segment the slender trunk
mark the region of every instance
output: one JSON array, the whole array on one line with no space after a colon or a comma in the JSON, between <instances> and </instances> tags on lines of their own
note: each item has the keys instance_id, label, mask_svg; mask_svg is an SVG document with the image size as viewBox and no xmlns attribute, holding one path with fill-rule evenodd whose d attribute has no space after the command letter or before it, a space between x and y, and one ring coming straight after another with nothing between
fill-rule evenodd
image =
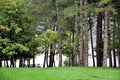
<instances>
[{"instance_id":1,"label":"slender trunk","mask_svg":"<svg viewBox=\"0 0 120 80\"><path fill-rule=\"evenodd\" d=\"M43 67L45 68L46 56L46 46L45 49L45 53L44 58Z\"/></svg>"},{"instance_id":2,"label":"slender trunk","mask_svg":"<svg viewBox=\"0 0 120 80\"><path fill-rule=\"evenodd\" d=\"M14 67L14 62L13 57L12 55L10 62L10 67Z\"/></svg>"},{"instance_id":3,"label":"slender trunk","mask_svg":"<svg viewBox=\"0 0 120 80\"><path fill-rule=\"evenodd\" d=\"M83 46L83 39L81 39L80 44L80 53L79 57L80 55L79 65L82 66L83 66L83 51L84 53Z\"/></svg>"},{"instance_id":4,"label":"slender trunk","mask_svg":"<svg viewBox=\"0 0 120 80\"><path fill-rule=\"evenodd\" d=\"M82 46L81 51L82 55L81 53L82 57L81 55L82 59L81 57L82 61L83 62L81 62L83 67L84 65L85 67L85 63L84 54L85 50L84 47L85 49L84 44L84 35L83 37Z\"/></svg>"},{"instance_id":5,"label":"slender trunk","mask_svg":"<svg viewBox=\"0 0 120 80\"><path fill-rule=\"evenodd\" d=\"M74 49L70 55L69 53L69 66L73 66L73 55ZM71 45L73 45L74 41L74 29L72 29L72 32L70 34ZM72 27L72 26L71 25L71 27Z\"/></svg>"},{"instance_id":6,"label":"slender trunk","mask_svg":"<svg viewBox=\"0 0 120 80\"><path fill-rule=\"evenodd\" d=\"M19 62L19 67L23 67L23 58L21 56Z\"/></svg>"},{"instance_id":7,"label":"slender trunk","mask_svg":"<svg viewBox=\"0 0 120 80\"><path fill-rule=\"evenodd\" d=\"M71 55L69 55L69 66L71 66Z\"/></svg>"},{"instance_id":8,"label":"slender trunk","mask_svg":"<svg viewBox=\"0 0 120 80\"><path fill-rule=\"evenodd\" d=\"M103 24L105 24L104 28L105 26L104 31L104 45L103 58L103 67L107 67L107 59L108 47L108 32L109 20L109 15L108 17L109 14L108 13L110 12L106 11L105 12L105 23Z\"/></svg>"},{"instance_id":9,"label":"slender trunk","mask_svg":"<svg viewBox=\"0 0 120 80\"><path fill-rule=\"evenodd\" d=\"M6 67L9 68L8 60L6 60Z\"/></svg>"},{"instance_id":10,"label":"slender trunk","mask_svg":"<svg viewBox=\"0 0 120 80\"><path fill-rule=\"evenodd\" d=\"M46 53L46 65L48 68L48 50Z\"/></svg>"},{"instance_id":11,"label":"slender trunk","mask_svg":"<svg viewBox=\"0 0 120 80\"><path fill-rule=\"evenodd\" d=\"M50 45L50 54L49 63L49 67L53 67L54 59L53 46L54 45Z\"/></svg>"},{"instance_id":12,"label":"slender trunk","mask_svg":"<svg viewBox=\"0 0 120 80\"><path fill-rule=\"evenodd\" d=\"M88 28L86 28L85 32L86 30L85 34L85 38L84 41L85 39L84 44L84 63L85 65L83 66L88 66ZM87 24L86 27L88 27Z\"/></svg>"},{"instance_id":13,"label":"slender trunk","mask_svg":"<svg viewBox=\"0 0 120 80\"><path fill-rule=\"evenodd\" d=\"M59 66L62 66L62 39L61 28L59 24L60 24L60 20L59 13L58 1L56 0L56 8L57 20L58 33L59 37L58 40L59 38L58 43L58 47L59 59Z\"/></svg>"},{"instance_id":14,"label":"slender trunk","mask_svg":"<svg viewBox=\"0 0 120 80\"><path fill-rule=\"evenodd\" d=\"M113 66L116 67L116 53L114 48L113 51L113 64L114 62Z\"/></svg>"},{"instance_id":15,"label":"slender trunk","mask_svg":"<svg viewBox=\"0 0 120 80\"><path fill-rule=\"evenodd\" d=\"M83 38L83 24L84 23L80 22L80 37L81 35L80 43L80 47L79 60L79 65L82 66L83 66L83 55L84 51L83 44L84 43ZM80 5L82 8L83 4L83 0L80 0ZM82 15L83 16L80 12L80 19L82 19Z\"/></svg>"},{"instance_id":16,"label":"slender trunk","mask_svg":"<svg viewBox=\"0 0 120 80\"><path fill-rule=\"evenodd\" d=\"M49 66L48 63L48 51L46 46L45 48L45 53L43 66L44 68L46 63L47 68Z\"/></svg>"},{"instance_id":17,"label":"slender trunk","mask_svg":"<svg viewBox=\"0 0 120 80\"><path fill-rule=\"evenodd\" d=\"M118 66L120 69L120 51L119 49L118 60Z\"/></svg>"},{"instance_id":18,"label":"slender trunk","mask_svg":"<svg viewBox=\"0 0 120 80\"><path fill-rule=\"evenodd\" d=\"M75 19L75 28L76 34L75 47L74 53L73 56L74 58L73 61L74 59L73 64L75 66L79 65L77 63L77 56L79 53L79 27L77 22L78 18L78 12L76 12ZM78 4L77 0L76 3L76 9L78 5Z\"/></svg>"},{"instance_id":19,"label":"slender trunk","mask_svg":"<svg viewBox=\"0 0 120 80\"><path fill-rule=\"evenodd\" d=\"M112 50L110 46L108 49L109 61L109 67L112 67L112 57L111 50ZM111 46L111 34L109 30L108 33L108 43L109 41L108 45Z\"/></svg>"},{"instance_id":20,"label":"slender trunk","mask_svg":"<svg viewBox=\"0 0 120 80\"><path fill-rule=\"evenodd\" d=\"M16 57L14 55L14 66L16 69Z\"/></svg>"},{"instance_id":21,"label":"slender trunk","mask_svg":"<svg viewBox=\"0 0 120 80\"><path fill-rule=\"evenodd\" d=\"M7 56L5 56L6 60L6 67L9 67L8 60Z\"/></svg>"},{"instance_id":22,"label":"slender trunk","mask_svg":"<svg viewBox=\"0 0 120 80\"><path fill-rule=\"evenodd\" d=\"M109 49L109 54L108 52L109 56L109 67L112 67L112 60L111 49Z\"/></svg>"},{"instance_id":23,"label":"slender trunk","mask_svg":"<svg viewBox=\"0 0 120 80\"><path fill-rule=\"evenodd\" d=\"M46 56L46 51L44 57L43 68L45 68Z\"/></svg>"},{"instance_id":24,"label":"slender trunk","mask_svg":"<svg viewBox=\"0 0 120 80\"><path fill-rule=\"evenodd\" d=\"M103 57L103 44L102 31L102 14L103 13L99 12L97 18L97 35L96 40L97 38L96 45L96 53L97 61L97 65L98 67L102 67Z\"/></svg>"},{"instance_id":25,"label":"slender trunk","mask_svg":"<svg viewBox=\"0 0 120 80\"><path fill-rule=\"evenodd\" d=\"M88 66L88 29L89 31L88 26L88 13L87 12L84 14L85 18L85 23L84 27L86 28L84 28L85 32L84 43L84 66ZM84 0L84 6L87 6L88 4L88 0Z\"/></svg>"},{"instance_id":26,"label":"slender trunk","mask_svg":"<svg viewBox=\"0 0 120 80\"><path fill-rule=\"evenodd\" d=\"M55 58L54 60L55 56L55 44L53 44L53 64L55 68Z\"/></svg>"},{"instance_id":27,"label":"slender trunk","mask_svg":"<svg viewBox=\"0 0 120 80\"><path fill-rule=\"evenodd\" d=\"M16 69L16 61L14 61L14 66Z\"/></svg>"},{"instance_id":28,"label":"slender trunk","mask_svg":"<svg viewBox=\"0 0 120 80\"><path fill-rule=\"evenodd\" d=\"M22 65L24 68L25 64L25 57L23 57L23 61Z\"/></svg>"},{"instance_id":29,"label":"slender trunk","mask_svg":"<svg viewBox=\"0 0 120 80\"><path fill-rule=\"evenodd\" d=\"M27 62L27 67L30 67L30 59L28 59Z\"/></svg>"},{"instance_id":30,"label":"slender trunk","mask_svg":"<svg viewBox=\"0 0 120 80\"><path fill-rule=\"evenodd\" d=\"M4 59L4 67L6 67L6 61Z\"/></svg>"},{"instance_id":31,"label":"slender trunk","mask_svg":"<svg viewBox=\"0 0 120 80\"><path fill-rule=\"evenodd\" d=\"M113 66L116 67L116 55L115 46L114 45L116 45L116 20L114 18L114 23L113 32Z\"/></svg>"},{"instance_id":32,"label":"slender trunk","mask_svg":"<svg viewBox=\"0 0 120 80\"><path fill-rule=\"evenodd\" d=\"M33 67L35 67L35 56L33 56Z\"/></svg>"},{"instance_id":33,"label":"slender trunk","mask_svg":"<svg viewBox=\"0 0 120 80\"><path fill-rule=\"evenodd\" d=\"M71 58L71 63L72 67L74 63L74 58L73 54L74 52L74 48L73 51ZM72 43L74 44L75 39L74 41L74 36L75 32L73 27L72 36Z\"/></svg>"},{"instance_id":34,"label":"slender trunk","mask_svg":"<svg viewBox=\"0 0 120 80\"><path fill-rule=\"evenodd\" d=\"M59 55L59 66L62 66L62 37L61 33L59 33L59 41L58 45L59 45L58 49ZM61 32L62 31L57 31L60 32Z\"/></svg>"},{"instance_id":35,"label":"slender trunk","mask_svg":"<svg viewBox=\"0 0 120 80\"><path fill-rule=\"evenodd\" d=\"M92 27L91 20L91 16L89 17L90 19L89 20L90 24L89 22L90 30L91 43L92 53L93 66L94 67L95 67L95 63L94 54L93 42L93 38L92 34L93 36L92 31Z\"/></svg>"}]
</instances>

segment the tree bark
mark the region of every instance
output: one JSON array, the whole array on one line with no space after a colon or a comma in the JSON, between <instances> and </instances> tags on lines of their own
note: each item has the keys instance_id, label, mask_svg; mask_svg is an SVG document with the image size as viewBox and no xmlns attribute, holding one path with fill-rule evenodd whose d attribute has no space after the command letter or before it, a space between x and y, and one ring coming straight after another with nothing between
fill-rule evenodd
<instances>
[{"instance_id":1,"label":"tree bark","mask_svg":"<svg viewBox=\"0 0 120 80\"><path fill-rule=\"evenodd\" d=\"M107 67L107 59L108 47L108 32L109 20L109 15L108 17L109 14L108 13L110 12L106 11L105 12L105 21L104 25L105 23L104 28L104 45L103 58L103 67Z\"/></svg>"},{"instance_id":2,"label":"tree bark","mask_svg":"<svg viewBox=\"0 0 120 80\"><path fill-rule=\"evenodd\" d=\"M102 67L103 57L103 44L102 31L102 13L100 11L97 16L97 33L96 40L97 38L96 45L96 51L97 63L97 67Z\"/></svg>"},{"instance_id":3,"label":"tree bark","mask_svg":"<svg viewBox=\"0 0 120 80\"><path fill-rule=\"evenodd\" d=\"M112 50L110 46L108 49L109 61L109 67L112 67L112 57L111 50ZM108 45L111 46L112 46L111 41L111 33L109 29L108 32L108 43L109 41ZM109 26L109 28L110 28L110 27Z\"/></svg>"},{"instance_id":4,"label":"tree bark","mask_svg":"<svg viewBox=\"0 0 120 80\"><path fill-rule=\"evenodd\" d=\"M74 35L75 34L74 28L73 28L73 30L72 30L72 42L74 44L75 41L74 39L75 36ZM74 63L74 56L73 57L74 49L73 49L73 52L71 56L71 64L73 66ZM73 26L74 27L74 26Z\"/></svg>"},{"instance_id":5,"label":"tree bark","mask_svg":"<svg viewBox=\"0 0 120 80\"><path fill-rule=\"evenodd\" d=\"M117 67L116 60L116 50L115 52L116 46L115 48L117 36L116 32L116 28L117 28L116 24L117 20L116 22L116 17L113 18L115 18L114 21L114 22L113 35L113 64L114 62L113 66L116 67Z\"/></svg>"},{"instance_id":6,"label":"tree bark","mask_svg":"<svg viewBox=\"0 0 120 80\"><path fill-rule=\"evenodd\" d=\"M19 63L19 67L23 67L23 59L20 55Z\"/></svg>"},{"instance_id":7,"label":"tree bark","mask_svg":"<svg viewBox=\"0 0 120 80\"><path fill-rule=\"evenodd\" d=\"M45 68L46 56L46 52L45 50L44 60L43 64L43 68Z\"/></svg>"},{"instance_id":8,"label":"tree bark","mask_svg":"<svg viewBox=\"0 0 120 80\"><path fill-rule=\"evenodd\" d=\"M48 50L46 50L46 66L48 67L49 66L48 63Z\"/></svg>"},{"instance_id":9,"label":"tree bark","mask_svg":"<svg viewBox=\"0 0 120 80\"><path fill-rule=\"evenodd\" d=\"M92 34L93 36L92 31L92 27L91 20L91 16L89 17L90 19L89 20L90 32L91 42L92 54L93 67L95 67L95 63L94 54L93 42L93 38Z\"/></svg>"},{"instance_id":10,"label":"tree bark","mask_svg":"<svg viewBox=\"0 0 120 80\"><path fill-rule=\"evenodd\" d=\"M79 53L79 27L77 22L78 18L78 12L76 12L75 19L75 26L76 36L75 41L75 45L74 56L73 54L74 60L73 58L74 62L73 60L73 65L76 66L78 65L77 61L77 57ZM78 1L74 1L76 2L76 9L78 5Z\"/></svg>"},{"instance_id":11,"label":"tree bark","mask_svg":"<svg viewBox=\"0 0 120 80\"><path fill-rule=\"evenodd\" d=\"M112 60L111 49L109 49L109 54L108 52L109 56L109 67L112 67Z\"/></svg>"},{"instance_id":12,"label":"tree bark","mask_svg":"<svg viewBox=\"0 0 120 80\"><path fill-rule=\"evenodd\" d=\"M59 60L59 66L62 66L62 36L61 32L60 21L59 12L58 1L56 0L56 9L57 21L58 33L59 36L58 41L58 48Z\"/></svg>"},{"instance_id":13,"label":"tree bark","mask_svg":"<svg viewBox=\"0 0 120 80\"><path fill-rule=\"evenodd\" d=\"M49 67L53 67L54 61L54 56L53 49L53 45L50 45L50 54L49 63Z\"/></svg>"},{"instance_id":14,"label":"tree bark","mask_svg":"<svg viewBox=\"0 0 120 80\"><path fill-rule=\"evenodd\" d=\"M84 31L83 26L83 22L80 22L80 37L81 35L80 43L80 47L79 60L79 65L82 66L83 66L83 59L84 47L84 45L83 47L84 43L83 36L84 38L83 29ZM82 8L83 4L83 0L80 0L80 5ZM82 15L83 16L80 12L80 19L82 19Z\"/></svg>"},{"instance_id":15,"label":"tree bark","mask_svg":"<svg viewBox=\"0 0 120 80\"><path fill-rule=\"evenodd\" d=\"M35 56L33 56L33 67L35 67Z\"/></svg>"},{"instance_id":16,"label":"tree bark","mask_svg":"<svg viewBox=\"0 0 120 80\"><path fill-rule=\"evenodd\" d=\"M45 53L43 66L44 68L46 63L46 67L50 66L48 64L48 52L47 48L49 47L45 46Z\"/></svg>"},{"instance_id":17,"label":"tree bark","mask_svg":"<svg viewBox=\"0 0 120 80\"><path fill-rule=\"evenodd\" d=\"M89 32L88 23L88 13L86 12L84 16L85 16L85 24L84 25L85 29L84 27L85 32L84 43L84 66L88 66L88 30ZM88 4L88 0L84 0L84 6L87 6Z\"/></svg>"},{"instance_id":18,"label":"tree bark","mask_svg":"<svg viewBox=\"0 0 120 80\"><path fill-rule=\"evenodd\" d=\"M114 47L113 50L113 64L114 62L113 66L116 67L116 52ZM114 43L114 39L113 41L113 45L116 45Z\"/></svg>"}]
</instances>

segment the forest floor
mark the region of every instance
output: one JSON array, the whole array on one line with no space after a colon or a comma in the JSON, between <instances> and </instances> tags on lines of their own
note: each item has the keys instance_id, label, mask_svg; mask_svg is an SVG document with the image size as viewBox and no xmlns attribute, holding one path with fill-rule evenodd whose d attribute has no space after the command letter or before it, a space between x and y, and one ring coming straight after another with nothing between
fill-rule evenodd
<instances>
[{"instance_id":1,"label":"forest floor","mask_svg":"<svg viewBox=\"0 0 120 80\"><path fill-rule=\"evenodd\" d=\"M56 68L0 68L0 80L120 80L120 68L101 68L85 67L58 67Z\"/></svg>"}]
</instances>

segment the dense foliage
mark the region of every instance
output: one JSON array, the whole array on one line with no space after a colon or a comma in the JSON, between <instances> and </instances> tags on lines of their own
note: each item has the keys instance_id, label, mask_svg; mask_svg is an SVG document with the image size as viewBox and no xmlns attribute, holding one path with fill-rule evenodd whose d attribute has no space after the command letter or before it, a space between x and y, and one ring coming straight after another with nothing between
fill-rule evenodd
<instances>
[{"instance_id":1,"label":"dense foliage","mask_svg":"<svg viewBox=\"0 0 120 80\"><path fill-rule=\"evenodd\" d=\"M27 65L29 68L30 64L30 59L33 58L33 67L35 67L35 56L40 53L45 55L43 67L47 66L48 67L53 67L55 62L54 58L56 54L59 54L59 66L62 66L63 61L62 56L63 55L67 56L69 58L68 60L69 66L88 66L88 59L91 54L93 61L93 66L102 66L107 67L107 57L109 60L109 66L112 67L112 66L117 67L116 58L117 57L119 58L117 59L118 65L120 68L120 39L119 35L120 31L120 0L0 0L0 66L2 66L2 62L3 60L7 67L9 67L8 62L10 59L10 67L15 67L16 65L16 60L19 60L19 66L21 67L26 66L24 61L27 61ZM89 48L92 48L91 52L89 52ZM89 44L91 44L91 47L89 47ZM95 56L96 58L96 63L95 60Z\"/></svg>"}]
</instances>

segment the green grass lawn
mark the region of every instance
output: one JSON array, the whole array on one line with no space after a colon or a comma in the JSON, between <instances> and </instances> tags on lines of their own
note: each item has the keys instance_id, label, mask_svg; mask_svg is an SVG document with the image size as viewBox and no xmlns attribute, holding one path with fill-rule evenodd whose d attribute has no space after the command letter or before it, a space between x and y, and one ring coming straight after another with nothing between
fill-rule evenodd
<instances>
[{"instance_id":1,"label":"green grass lawn","mask_svg":"<svg viewBox=\"0 0 120 80\"><path fill-rule=\"evenodd\" d=\"M57 68L0 68L0 80L120 80L120 68L100 68L84 67L59 67Z\"/></svg>"}]
</instances>

